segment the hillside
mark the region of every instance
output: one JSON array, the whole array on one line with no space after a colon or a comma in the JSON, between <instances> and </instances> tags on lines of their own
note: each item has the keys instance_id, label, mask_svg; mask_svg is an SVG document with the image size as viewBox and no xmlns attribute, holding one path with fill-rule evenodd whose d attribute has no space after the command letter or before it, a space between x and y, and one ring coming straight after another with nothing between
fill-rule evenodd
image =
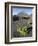
<instances>
[{"instance_id":1,"label":"hillside","mask_svg":"<svg viewBox=\"0 0 38 46\"><path fill-rule=\"evenodd\" d=\"M17 31L17 27L18 29L17 25L24 26L32 27L30 26L32 26L31 22L32 24L32 15L27 15L29 14L21 12L19 13L18 14L13 16L12 14L11 23L11 27L12 25L11 31L12 35L11 33L11 37L19 37L20 36L18 32ZM27 36L31 36L32 34L31 33Z\"/></svg>"}]
</instances>

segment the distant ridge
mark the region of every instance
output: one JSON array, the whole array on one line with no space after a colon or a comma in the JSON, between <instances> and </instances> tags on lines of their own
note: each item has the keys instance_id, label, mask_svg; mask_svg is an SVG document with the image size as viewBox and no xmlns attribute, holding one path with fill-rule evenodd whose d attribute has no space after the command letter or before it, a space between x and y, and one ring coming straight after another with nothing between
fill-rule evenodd
<instances>
[{"instance_id":1,"label":"distant ridge","mask_svg":"<svg viewBox=\"0 0 38 46\"><path fill-rule=\"evenodd\" d=\"M28 14L24 12L21 12L17 14L17 16L24 17L30 17L30 15L28 15Z\"/></svg>"}]
</instances>

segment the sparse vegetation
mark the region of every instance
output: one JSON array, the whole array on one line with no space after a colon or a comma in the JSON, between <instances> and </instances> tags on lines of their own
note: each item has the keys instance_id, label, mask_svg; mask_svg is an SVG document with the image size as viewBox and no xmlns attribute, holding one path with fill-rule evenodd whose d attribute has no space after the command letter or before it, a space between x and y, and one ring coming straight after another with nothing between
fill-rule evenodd
<instances>
[{"instance_id":1,"label":"sparse vegetation","mask_svg":"<svg viewBox=\"0 0 38 46\"><path fill-rule=\"evenodd\" d=\"M20 25L22 26L18 25L17 26L17 32L21 33L20 34L20 35L27 36L29 31L27 29L29 28L26 26Z\"/></svg>"}]
</instances>

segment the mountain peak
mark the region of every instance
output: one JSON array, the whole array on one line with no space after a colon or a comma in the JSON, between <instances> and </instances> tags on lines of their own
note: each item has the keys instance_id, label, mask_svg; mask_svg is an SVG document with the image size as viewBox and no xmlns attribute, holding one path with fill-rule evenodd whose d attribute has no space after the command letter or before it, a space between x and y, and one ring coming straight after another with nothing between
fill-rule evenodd
<instances>
[{"instance_id":1,"label":"mountain peak","mask_svg":"<svg viewBox=\"0 0 38 46\"><path fill-rule=\"evenodd\" d=\"M21 12L17 14L17 16L24 17L29 17L29 15L28 14L24 12Z\"/></svg>"}]
</instances>

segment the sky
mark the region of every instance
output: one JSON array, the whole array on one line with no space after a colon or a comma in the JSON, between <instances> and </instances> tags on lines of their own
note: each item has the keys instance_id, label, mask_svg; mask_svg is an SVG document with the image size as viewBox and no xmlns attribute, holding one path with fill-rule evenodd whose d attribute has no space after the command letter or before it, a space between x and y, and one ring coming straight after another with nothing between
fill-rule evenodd
<instances>
[{"instance_id":1,"label":"sky","mask_svg":"<svg viewBox=\"0 0 38 46\"><path fill-rule=\"evenodd\" d=\"M29 15L32 14L32 8L12 8L12 15L16 15L21 12L23 12L29 14Z\"/></svg>"}]
</instances>

